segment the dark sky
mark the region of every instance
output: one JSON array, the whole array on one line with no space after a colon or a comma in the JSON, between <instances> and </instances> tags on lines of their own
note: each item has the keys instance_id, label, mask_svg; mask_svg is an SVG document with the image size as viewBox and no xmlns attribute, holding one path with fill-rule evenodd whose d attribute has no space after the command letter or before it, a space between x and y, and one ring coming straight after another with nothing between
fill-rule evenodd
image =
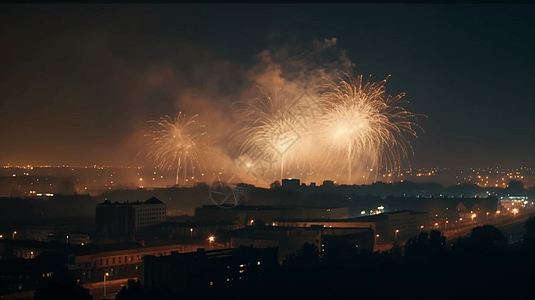
<instances>
[{"instance_id":1,"label":"dark sky","mask_svg":"<svg viewBox=\"0 0 535 300\"><path fill-rule=\"evenodd\" d=\"M136 165L136 155L143 146L140 133L146 121L166 114L175 115L180 110L212 120L216 129L227 126L228 103L237 98L248 83L246 74L256 65L258 54L265 50L306 49L315 41L336 38L336 47L355 65L354 72L380 80L391 74L386 87L389 94L406 92L407 110L429 116L418 121L425 132L412 143L415 153L412 165L420 167L533 166L535 161L535 46L534 5L336 5L332 4L302 5L143 5L27 5L1 5L0 30L1 83L0 88L0 164L95 164ZM182 14L191 15L191 23L185 31L180 27Z\"/></svg>"}]
</instances>

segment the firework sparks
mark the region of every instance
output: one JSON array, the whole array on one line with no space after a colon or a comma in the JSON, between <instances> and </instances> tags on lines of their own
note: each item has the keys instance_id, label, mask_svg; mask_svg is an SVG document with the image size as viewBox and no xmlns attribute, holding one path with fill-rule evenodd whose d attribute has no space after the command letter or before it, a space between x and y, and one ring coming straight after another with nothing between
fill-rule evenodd
<instances>
[{"instance_id":1,"label":"firework sparks","mask_svg":"<svg viewBox=\"0 0 535 300\"><path fill-rule=\"evenodd\" d=\"M150 138L149 151L149 157L153 159L158 167L161 169L171 170L176 168L176 185L178 185L179 175L180 171L183 171L184 177L184 186L189 171L194 175L195 169L202 167L201 156L207 149L205 144L201 140L206 133L204 130L204 125L195 122L196 115L188 119L180 111L178 115L173 121L169 116L161 117L159 121L153 120L149 121L150 125L148 137Z\"/></svg>"},{"instance_id":2,"label":"firework sparks","mask_svg":"<svg viewBox=\"0 0 535 300\"><path fill-rule=\"evenodd\" d=\"M400 167L403 158L408 158L408 153L414 153L408 137L412 136L417 137L414 127L419 127L412 120L417 116L401 107L403 93L396 96L385 96L385 84L388 77L384 81L373 83L367 82L363 84L361 75L356 80L348 75L349 81L341 79L339 83L330 83L325 87L329 90L321 96L321 102L327 112L317 125L317 132L321 153L328 154L330 159L324 162L330 164L340 160L347 162L348 174L348 183L352 183L353 162L358 161L361 167L368 166L376 171L381 167L395 170Z\"/></svg>"},{"instance_id":3,"label":"firework sparks","mask_svg":"<svg viewBox=\"0 0 535 300\"><path fill-rule=\"evenodd\" d=\"M249 156L253 162L245 164L249 169L253 168L257 169L262 177L268 173L277 167L282 181L285 169L289 165L299 169L299 164L303 162L305 145L309 139L308 130L304 130L298 119L291 114L292 109L297 105L294 98L288 96L284 89L274 90L269 94L260 89L261 96L250 101L244 102L238 102L245 107L238 110L240 127L239 131L232 137L237 139L240 145L239 150L240 156ZM259 160L263 162L262 166L255 168Z\"/></svg>"}]
</instances>

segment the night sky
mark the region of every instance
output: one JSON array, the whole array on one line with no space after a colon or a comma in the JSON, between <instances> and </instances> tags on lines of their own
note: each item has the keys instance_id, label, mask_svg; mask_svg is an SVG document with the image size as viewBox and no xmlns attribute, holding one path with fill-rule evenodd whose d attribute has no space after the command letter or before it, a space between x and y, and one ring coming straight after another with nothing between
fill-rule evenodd
<instances>
[{"instance_id":1,"label":"night sky","mask_svg":"<svg viewBox=\"0 0 535 300\"><path fill-rule=\"evenodd\" d=\"M218 140L218 133L230 128L233 121L229 104L240 99L251 84L251 77L257 76L260 53L269 50L280 61L292 61L291 57L300 57L298 66L288 66L289 73L306 64L305 72L323 66L314 49L336 37L336 44L327 51L335 57L325 57L325 64L334 69L341 65L333 61L354 63L353 72L378 81L391 74L386 86L389 94L406 93L406 108L415 113L428 115L417 120L424 130L412 143L415 154L412 166L431 167L533 166L535 161L535 26L533 5L325 5L162 5L27 5L1 5L0 30L1 83L0 88L0 164L21 165L25 164L138 165L144 163L135 156L143 148L142 135L147 121L165 115L176 116L179 110L189 114L198 113L200 120L210 125L210 139ZM184 31L181 15L189 16L191 22Z\"/></svg>"}]
</instances>

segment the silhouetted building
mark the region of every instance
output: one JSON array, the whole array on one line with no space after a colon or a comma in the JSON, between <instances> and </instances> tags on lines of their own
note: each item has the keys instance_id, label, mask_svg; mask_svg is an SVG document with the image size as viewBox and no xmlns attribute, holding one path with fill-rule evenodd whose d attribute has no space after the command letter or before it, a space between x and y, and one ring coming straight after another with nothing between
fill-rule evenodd
<instances>
[{"instance_id":1,"label":"silhouetted building","mask_svg":"<svg viewBox=\"0 0 535 300\"><path fill-rule=\"evenodd\" d=\"M82 245L68 245L51 242L44 242L21 240L0 241L0 256L3 258L20 258L31 259L36 258L44 252L50 252L58 254L64 257L67 267L82 284L89 283L102 282L106 273L108 273L107 280L130 279L139 279L141 275L141 268L142 258L147 255L160 256L165 256L169 255L173 252L182 253L193 252L200 248L208 247L208 241L202 240L197 244L192 243L188 244L164 241L149 241L142 243L133 242L97 245L93 244L81 246Z\"/></svg>"},{"instance_id":2,"label":"silhouetted building","mask_svg":"<svg viewBox=\"0 0 535 300\"><path fill-rule=\"evenodd\" d=\"M261 281L263 272L277 265L277 248L259 249L248 247L241 247L237 249L230 249L207 251L199 248L197 252L180 254L173 254L163 257L146 256L143 260L143 272L142 285L151 288L165 288L174 293L179 293L189 291L203 291L211 289L232 288L237 288Z\"/></svg>"},{"instance_id":3,"label":"silhouetted building","mask_svg":"<svg viewBox=\"0 0 535 300\"><path fill-rule=\"evenodd\" d=\"M323 220L313 219L306 220L300 219L278 219L273 222L273 226L294 227L307 227L318 226L326 228L371 228L375 235L380 235L375 240L377 244L391 243L397 239L399 241L406 241L407 239L418 235L420 231L430 229L428 213L424 212L417 212L401 211L397 212L384 213L375 215L356 218L344 219L327 219Z\"/></svg>"},{"instance_id":4,"label":"silhouetted building","mask_svg":"<svg viewBox=\"0 0 535 300\"><path fill-rule=\"evenodd\" d=\"M380 200L373 205L382 205L387 212L408 210L409 211L421 211L428 212L431 217L443 217L454 218L459 217L459 213L482 212L495 212L498 204L498 200L496 197L478 198L445 198L401 197L388 197L388 198Z\"/></svg>"},{"instance_id":5,"label":"silhouetted building","mask_svg":"<svg viewBox=\"0 0 535 300\"><path fill-rule=\"evenodd\" d=\"M188 221L186 222L165 222L153 225L144 229L144 230L138 233L138 238L145 239L165 239L188 238L198 238L205 239L212 235L217 235L223 232L238 229L238 225L237 222L220 221L216 221L194 222Z\"/></svg>"},{"instance_id":6,"label":"silhouetted building","mask_svg":"<svg viewBox=\"0 0 535 300\"><path fill-rule=\"evenodd\" d=\"M91 243L92 241L89 236L90 235L84 234L71 233L67 235L66 234L66 238L67 244L82 245L86 245Z\"/></svg>"},{"instance_id":7,"label":"silhouetted building","mask_svg":"<svg viewBox=\"0 0 535 300\"><path fill-rule=\"evenodd\" d=\"M283 179L282 182L282 188L286 188L295 189L299 188L300 184L300 180L298 179Z\"/></svg>"},{"instance_id":8,"label":"silhouetted building","mask_svg":"<svg viewBox=\"0 0 535 300\"><path fill-rule=\"evenodd\" d=\"M23 226L20 232L20 238L29 240L42 241L48 241L59 238L61 239L65 239L64 243L66 243L66 236L70 233L74 231L74 225L55 225L51 224L49 225L29 225Z\"/></svg>"},{"instance_id":9,"label":"silhouetted building","mask_svg":"<svg viewBox=\"0 0 535 300\"><path fill-rule=\"evenodd\" d=\"M206 205L200 208L196 208L195 213L195 219L200 222L211 221L222 221L233 222L237 220L240 228L247 226L256 225L262 222L267 225L271 225L275 219L343 219L348 217L350 210L346 207L287 207L265 206L236 206L230 209L219 207L221 206L208 206Z\"/></svg>"},{"instance_id":10,"label":"silhouetted building","mask_svg":"<svg viewBox=\"0 0 535 300\"><path fill-rule=\"evenodd\" d=\"M55 269L53 265L39 264L34 260L29 260L16 258L14 259L0 259L0 299L33 299L34 292L41 278L47 278L52 276Z\"/></svg>"},{"instance_id":11,"label":"silhouetted building","mask_svg":"<svg viewBox=\"0 0 535 300\"><path fill-rule=\"evenodd\" d=\"M108 200L96 206L96 231L100 238L117 240L132 241L136 240L136 232L152 225L161 223L166 221L167 207L164 203L154 197L144 202L122 203L112 203Z\"/></svg>"},{"instance_id":12,"label":"silhouetted building","mask_svg":"<svg viewBox=\"0 0 535 300\"><path fill-rule=\"evenodd\" d=\"M324 182L323 180L323 185L321 186L328 187L335 187L335 185L333 181L329 180L325 180Z\"/></svg>"},{"instance_id":13,"label":"silhouetted building","mask_svg":"<svg viewBox=\"0 0 535 300\"><path fill-rule=\"evenodd\" d=\"M318 225L313 225L309 227L250 227L234 231L229 233L231 247L236 248L243 246L250 246L258 248L278 247L278 259L282 260L291 254L302 248L305 243L313 244L317 245L319 250L323 252L325 243L324 238L328 236L341 236L350 235L350 245L354 248L373 250L374 244L373 229L366 227L362 228L334 227L325 227Z\"/></svg>"}]
</instances>

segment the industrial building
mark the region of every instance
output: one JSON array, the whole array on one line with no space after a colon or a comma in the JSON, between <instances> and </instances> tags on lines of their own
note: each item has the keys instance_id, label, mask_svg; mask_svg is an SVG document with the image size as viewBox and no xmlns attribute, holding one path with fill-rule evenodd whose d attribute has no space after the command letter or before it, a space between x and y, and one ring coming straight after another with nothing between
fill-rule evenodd
<instances>
[{"instance_id":1,"label":"industrial building","mask_svg":"<svg viewBox=\"0 0 535 300\"><path fill-rule=\"evenodd\" d=\"M430 227L428 213L422 212L399 211L355 218L345 219L326 219L322 220L314 219L305 220L301 219L277 219L273 221L273 226L294 227L307 227L318 226L328 228L370 228L374 233L374 238L375 244L380 244L391 243L395 241L405 241L409 238L416 236L423 230L428 230Z\"/></svg>"},{"instance_id":2,"label":"industrial building","mask_svg":"<svg viewBox=\"0 0 535 300\"><path fill-rule=\"evenodd\" d=\"M240 228L261 223L270 224L276 219L344 219L349 217L349 209L346 207L289 207L267 206L237 206L230 208L223 208L219 206L211 205L207 205L195 209L195 217L196 221L223 221L232 222L237 221Z\"/></svg>"},{"instance_id":3,"label":"industrial building","mask_svg":"<svg viewBox=\"0 0 535 300\"><path fill-rule=\"evenodd\" d=\"M276 248L259 249L248 247L240 247L236 249L227 249L207 251L198 248L197 252L179 254L174 252L169 256L158 257L152 256L143 257L143 275L141 281L144 286L150 288L160 288L167 289L173 293L180 293L190 291L203 291L214 289L240 288L262 280L263 271L278 265Z\"/></svg>"},{"instance_id":4,"label":"industrial building","mask_svg":"<svg viewBox=\"0 0 535 300\"><path fill-rule=\"evenodd\" d=\"M141 231L137 234L138 238L145 239L186 239L206 238L209 236L218 235L223 232L238 229L238 222L216 221L197 222L187 221L185 222L164 222L150 226Z\"/></svg>"},{"instance_id":5,"label":"industrial building","mask_svg":"<svg viewBox=\"0 0 535 300\"><path fill-rule=\"evenodd\" d=\"M250 227L226 233L230 238L230 247L237 248L244 246L249 246L257 248L278 248L278 259L282 261L289 255L301 249L305 243L315 244L322 253L325 248L325 237L340 236L350 235L349 245L360 250L368 250L372 251L374 246L373 230L370 228L345 228L343 227L335 228L319 226L303 227Z\"/></svg>"}]
</instances>

